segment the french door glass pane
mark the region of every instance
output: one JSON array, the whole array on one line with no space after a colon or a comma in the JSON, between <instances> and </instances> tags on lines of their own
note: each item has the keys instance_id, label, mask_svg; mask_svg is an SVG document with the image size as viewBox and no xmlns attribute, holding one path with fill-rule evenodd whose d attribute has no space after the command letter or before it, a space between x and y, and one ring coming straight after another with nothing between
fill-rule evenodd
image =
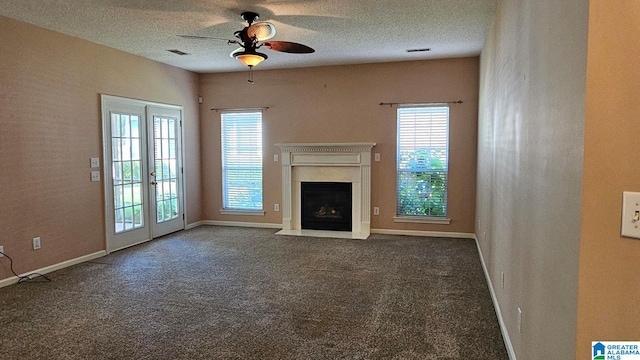
<instances>
[{"instance_id":1,"label":"french door glass pane","mask_svg":"<svg viewBox=\"0 0 640 360\"><path fill-rule=\"evenodd\" d=\"M112 145L112 167L113 181L115 233L119 233L143 227L144 223L144 214L142 192L141 160L140 117L136 115L111 113Z\"/></svg>"},{"instance_id":2,"label":"french door glass pane","mask_svg":"<svg viewBox=\"0 0 640 360\"><path fill-rule=\"evenodd\" d=\"M136 182L140 182L141 178L141 161L139 160L137 161L133 161L132 164L132 173L133 181Z\"/></svg>"},{"instance_id":3,"label":"french door glass pane","mask_svg":"<svg viewBox=\"0 0 640 360\"><path fill-rule=\"evenodd\" d=\"M158 116L155 116L153 121L154 127L154 144L156 188L156 219L158 223L169 221L178 218L179 211L177 197L177 184L178 178L177 163L177 147L176 128L179 124L175 119Z\"/></svg>"},{"instance_id":4,"label":"french door glass pane","mask_svg":"<svg viewBox=\"0 0 640 360\"><path fill-rule=\"evenodd\" d=\"M124 200L123 199L123 190L121 185L117 185L113 187L114 199L114 207L117 208L122 208Z\"/></svg>"}]
</instances>

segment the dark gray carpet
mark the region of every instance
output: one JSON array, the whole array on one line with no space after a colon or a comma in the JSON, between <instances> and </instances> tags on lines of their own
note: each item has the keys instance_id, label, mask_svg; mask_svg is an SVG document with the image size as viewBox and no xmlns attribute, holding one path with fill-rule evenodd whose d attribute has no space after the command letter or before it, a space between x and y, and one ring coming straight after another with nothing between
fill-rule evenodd
<instances>
[{"instance_id":1,"label":"dark gray carpet","mask_svg":"<svg viewBox=\"0 0 640 360\"><path fill-rule=\"evenodd\" d=\"M0 289L0 359L471 359L508 359L475 245L474 240L374 235L367 241L278 236L276 230L204 226L174 234L85 263L48 274L53 282L44 284L18 284Z\"/></svg>"}]
</instances>

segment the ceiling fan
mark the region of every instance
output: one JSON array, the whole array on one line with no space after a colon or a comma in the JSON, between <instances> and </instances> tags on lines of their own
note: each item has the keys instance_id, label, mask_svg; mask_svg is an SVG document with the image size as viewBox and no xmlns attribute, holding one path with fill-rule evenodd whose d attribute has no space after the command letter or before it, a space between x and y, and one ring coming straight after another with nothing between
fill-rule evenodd
<instances>
[{"instance_id":1,"label":"ceiling fan","mask_svg":"<svg viewBox=\"0 0 640 360\"><path fill-rule=\"evenodd\" d=\"M231 44L239 44L241 47L231 52L230 56L238 60L251 69L269 57L267 55L259 52L256 50L262 47L275 51L289 53L312 53L316 51L313 48L299 43L284 41L267 41L275 36L276 30L274 24L267 22L255 22L260 17L258 13L248 11L241 14L242 19L249 24L241 30L234 32L234 36L238 39L231 40L213 37L188 35L179 35L180 37L194 39L203 39L224 40Z\"/></svg>"}]
</instances>

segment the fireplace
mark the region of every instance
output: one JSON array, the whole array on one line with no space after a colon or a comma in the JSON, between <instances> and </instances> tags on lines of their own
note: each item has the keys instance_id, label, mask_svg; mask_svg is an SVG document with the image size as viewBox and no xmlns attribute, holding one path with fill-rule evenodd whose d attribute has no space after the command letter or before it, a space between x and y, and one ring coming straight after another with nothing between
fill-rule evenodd
<instances>
[{"instance_id":1,"label":"fireplace","mask_svg":"<svg viewBox=\"0 0 640 360\"><path fill-rule=\"evenodd\" d=\"M352 231L352 217L351 213L352 203L352 184L343 182L301 182L301 226L303 229L345 231Z\"/></svg>"},{"instance_id":2,"label":"fireplace","mask_svg":"<svg viewBox=\"0 0 640 360\"><path fill-rule=\"evenodd\" d=\"M375 143L282 143L274 144L282 150L282 230L277 233L283 235L329 237L360 239L367 239L370 234L371 160L371 150ZM350 219L350 225L344 225L343 231L310 229L303 225L302 186L306 183L346 183L351 189L351 197L350 216L343 216ZM312 209L312 213L321 209Z\"/></svg>"}]
</instances>

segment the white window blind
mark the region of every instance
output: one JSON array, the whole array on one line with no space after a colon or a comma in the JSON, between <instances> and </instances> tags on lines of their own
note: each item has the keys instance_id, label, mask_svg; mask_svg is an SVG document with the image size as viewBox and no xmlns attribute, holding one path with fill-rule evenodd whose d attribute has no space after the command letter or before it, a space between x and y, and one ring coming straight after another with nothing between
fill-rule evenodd
<instances>
[{"instance_id":1,"label":"white window blind","mask_svg":"<svg viewBox=\"0 0 640 360\"><path fill-rule=\"evenodd\" d=\"M221 116L223 196L223 208L229 210L263 210L262 182L262 163L263 159L262 148L262 111L249 111L247 112L223 112Z\"/></svg>"},{"instance_id":2,"label":"white window blind","mask_svg":"<svg viewBox=\"0 0 640 360\"><path fill-rule=\"evenodd\" d=\"M429 106L398 107L397 112L397 216L446 217L447 213L448 148L449 119L449 106Z\"/></svg>"}]
</instances>

